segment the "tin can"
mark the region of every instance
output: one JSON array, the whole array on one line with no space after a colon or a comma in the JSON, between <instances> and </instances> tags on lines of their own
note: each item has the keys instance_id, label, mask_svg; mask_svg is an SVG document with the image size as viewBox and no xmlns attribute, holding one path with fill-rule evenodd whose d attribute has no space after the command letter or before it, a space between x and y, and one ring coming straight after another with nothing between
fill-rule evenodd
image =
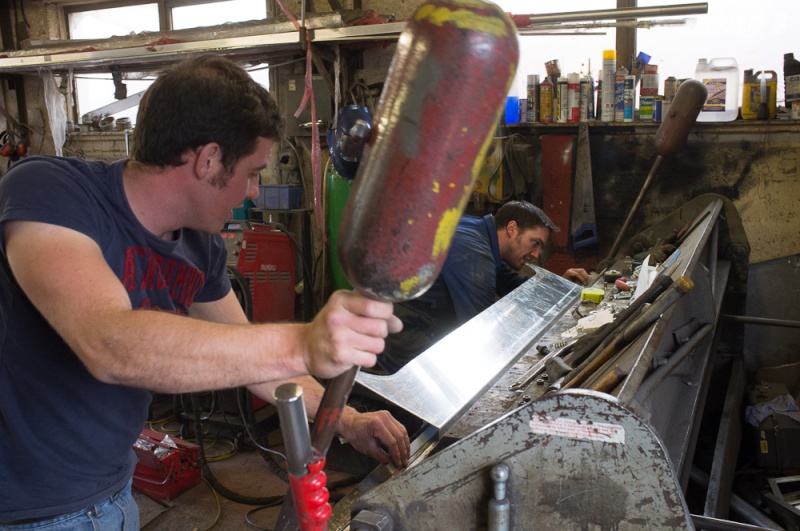
<instances>
[{"instance_id":1,"label":"tin can","mask_svg":"<svg viewBox=\"0 0 800 531\"><path fill-rule=\"evenodd\" d=\"M557 84L557 103L558 107L557 118L557 123L567 123L569 115L568 81L566 77L559 77Z\"/></svg>"},{"instance_id":2,"label":"tin can","mask_svg":"<svg viewBox=\"0 0 800 531\"><path fill-rule=\"evenodd\" d=\"M540 110L539 117L542 123L553 123L553 115L552 111L553 105L553 84L547 77L544 82L542 82L540 86L539 109Z\"/></svg>"},{"instance_id":3,"label":"tin can","mask_svg":"<svg viewBox=\"0 0 800 531\"><path fill-rule=\"evenodd\" d=\"M653 112L652 117L652 122L661 122L663 114L663 106L664 102L661 98L657 98L654 102Z\"/></svg>"},{"instance_id":4,"label":"tin can","mask_svg":"<svg viewBox=\"0 0 800 531\"><path fill-rule=\"evenodd\" d=\"M580 121L583 122L589 121L589 119L594 119L593 112L593 102L589 102L593 97L593 88L591 84L591 77L582 77L580 80Z\"/></svg>"},{"instance_id":5,"label":"tin can","mask_svg":"<svg viewBox=\"0 0 800 531\"><path fill-rule=\"evenodd\" d=\"M648 64L644 66L644 70L641 80L640 96L657 96L660 84L658 70L658 65Z\"/></svg>"},{"instance_id":6,"label":"tin can","mask_svg":"<svg viewBox=\"0 0 800 531\"><path fill-rule=\"evenodd\" d=\"M653 120L653 111L655 102L655 98L652 96L640 96L639 117L639 121L645 122L649 122Z\"/></svg>"},{"instance_id":7,"label":"tin can","mask_svg":"<svg viewBox=\"0 0 800 531\"><path fill-rule=\"evenodd\" d=\"M538 75L527 75L527 111L526 122L530 123L539 122L539 88L540 84Z\"/></svg>"},{"instance_id":8,"label":"tin can","mask_svg":"<svg viewBox=\"0 0 800 531\"><path fill-rule=\"evenodd\" d=\"M670 103L675 96L677 89L677 80L674 76L670 76L665 80L664 87L664 100Z\"/></svg>"}]
</instances>

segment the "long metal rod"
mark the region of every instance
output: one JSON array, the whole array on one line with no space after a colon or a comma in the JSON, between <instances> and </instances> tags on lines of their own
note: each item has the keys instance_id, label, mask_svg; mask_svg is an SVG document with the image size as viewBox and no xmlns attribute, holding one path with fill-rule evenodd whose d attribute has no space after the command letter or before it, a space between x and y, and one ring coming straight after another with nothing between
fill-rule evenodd
<instances>
[{"instance_id":1,"label":"long metal rod","mask_svg":"<svg viewBox=\"0 0 800 531\"><path fill-rule=\"evenodd\" d=\"M613 261L618 251L628 229L643 200L656 172L660 166L663 159L662 155L658 155L628 215L621 229L620 230L614 243L605 261L609 263Z\"/></svg>"},{"instance_id":2,"label":"long metal rod","mask_svg":"<svg viewBox=\"0 0 800 531\"><path fill-rule=\"evenodd\" d=\"M726 520L692 514L691 517L693 522L697 528L706 530L707 531L731 531L740 530L763 531L768 531L772 528L768 528Z\"/></svg>"},{"instance_id":3,"label":"long metal rod","mask_svg":"<svg viewBox=\"0 0 800 531\"><path fill-rule=\"evenodd\" d=\"M555 13L530 16L530 24L601 20L649 17L679 16L708 13L708 3L694 3L669 6L661 6L634 8L626 8Z\"/></svg>"},{"instance_id":4,"label":"long metal rod","mask_svg":"<svg viewBox=\"0 0 800 531\"><path fill-rule=\"evenodd\" d=\"M731 507L734 513L738 515L748 523L764 528L776 530L783 530L784 528L738 495L734 493L731 497ZM693 466L690 473L691 480L703 488L708 488L709 482L709 477L707 473Z\"/></svg>"},{"instance_id":5,"label":"long metal rod","mask_svg":"<svg viewBox=\"0 0 800 531\"><path fill-rule=\"evenodd\" d=\"M783 327L796 328L800 328L800 321L792 320L786 320L767 318L745 316L724 314L721 317L728 320L740 323L749 324Z\"/></svg>"}]
</instances>

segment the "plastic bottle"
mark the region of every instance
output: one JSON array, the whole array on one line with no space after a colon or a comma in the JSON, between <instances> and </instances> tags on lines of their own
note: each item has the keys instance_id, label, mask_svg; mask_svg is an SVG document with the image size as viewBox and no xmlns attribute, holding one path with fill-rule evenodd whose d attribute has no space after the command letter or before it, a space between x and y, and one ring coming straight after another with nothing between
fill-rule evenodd
<instances>
[{"instance_id":1,"label":"plastic bottle","mask_svg":"<svg viewBox=\"0 0 800 531\"><path fill-rule=\"evenodd\" d=\"M743 83L742 106L742 118L748 120L774 118L776 114L777 73L773 71L758 72L754 73L752 69L748 69L744 71Z\"/></svg>"},{"instance_id":2,"label":"plastic bottle","mask_svg":"<svg viewBox=\"0 0 800 531\"><path fill-rule=\"evenodd\" d=\"M698 122L722 122L735 120L738 116L739 110L739 75L738 64L734 58L716 58L709 61L699 59L695 73L695 78L706 86L708 93L706 101L697 119Z\"/></svg>"},{"instance_id":3,"label":"plastic bottle","mask_svg":"<svg viewBox=\"0 0 800 531\"><path fill-rule=\"evenodd\" d=\"M616 50L604 50L603 55L603 61L602 108L601 120L604 122L613 122L615 118L615 85L616 63Z\"/></svg>"},{"instance_id":4,"label":"plastic bottle","mask_svg":"<svg viewBox=\"0 0 800 531\"><path fill-rule=\"evenodd\" d=\"M800 61L794 58L793 53L785 53L783 70L785 86L785 90L786 108L790 111L792 119L800 119ZM793 105L798 106L797 110L793 110Z\"/></svg>"}]
</instances>

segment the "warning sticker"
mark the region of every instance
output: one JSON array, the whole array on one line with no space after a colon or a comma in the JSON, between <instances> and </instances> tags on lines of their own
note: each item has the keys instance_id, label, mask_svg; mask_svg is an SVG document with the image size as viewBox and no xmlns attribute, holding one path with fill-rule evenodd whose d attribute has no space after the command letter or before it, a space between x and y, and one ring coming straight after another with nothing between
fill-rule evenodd
<instances>
[{"instance_id":1,"label":"warning sticker","mask_svg":"<svg viewBox=\"0 0 800 531\"><path fill-rule=\"evenodd\" d=\"M531 433L564 437L575 439L599 441L614 444L625 444L625 430L622 426L610 424L593 422L583 422L567 418L537 417L530 421Z\"/></svg>"}]
</instances>

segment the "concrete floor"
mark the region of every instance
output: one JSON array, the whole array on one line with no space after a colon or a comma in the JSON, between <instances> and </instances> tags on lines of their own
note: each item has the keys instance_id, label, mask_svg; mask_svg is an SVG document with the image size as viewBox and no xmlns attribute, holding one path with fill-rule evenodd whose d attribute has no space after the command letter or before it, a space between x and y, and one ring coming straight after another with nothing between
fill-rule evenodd
<instances>
[{"instance_id":1,"label":"concrete floor","mask_svg":"<svg viewBox=\"0 0 800 531\"><path fill-rule=\"evenodd\" d=\"M168 501L154 499L134 489L134 496L140 509L141 529L147 531L167 531L186 530L190 531L251 529L272 530L280 513L282 500L289 488L288 483L279 477L278 463L283 464L283 459L279 457L268 463L259 449L250 443L251 438L234 415L222 416L215 412L202 426L208 468L217 484L241 497L257 499L271 498L277 503L270 508L262 504L240 503L224 496L205 479ZM335 438L327 455L326 473L328 477L327 485L333 503L345 496L361 478L378 465ZM269 405L259 411L259 430L255 433L251 433L261 445L279 452L283 450L280 431L277 427L277 416ZM182 424L167 415L160 421L153 421L146 427L161 433L166 433L192 443L198 442L192 433L187 433L187 423Z\"/></svg>"},{"instance_id":2,"label":"concrete floor","mask_svg":"<svg viewBox=\"0 0 800 531\"><path fill-rule=\"evenodd\" d=\"M238 503L216 493L207 481L201 482L168 502L158 503L138 492L133 492L140 509L141 529L146 531L209 530L273 529L281 509L281 504L271 507ZM283 497L288 490L288 485L273 473L258 451L244 451L222 461L210 463L210 467L218 482L227 488L241 495L254 498ZM328 471L329 483L354 477L350 474ZM333 497L343 495L348 489L332 492Z\"/></svg>"}]
</instances>

